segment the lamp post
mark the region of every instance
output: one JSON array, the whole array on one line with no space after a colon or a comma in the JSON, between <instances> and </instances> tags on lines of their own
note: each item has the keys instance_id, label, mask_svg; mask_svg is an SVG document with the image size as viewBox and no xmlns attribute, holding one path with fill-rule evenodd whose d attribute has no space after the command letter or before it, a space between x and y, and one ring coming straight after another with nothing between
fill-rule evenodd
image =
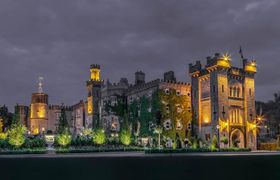
<instances>
[{"instance_id":1,"label":"lamp post","mask_svg":"<svg viewBox=\"0 0 280 180\"><path fill-rule=\"evenodd\" d=\"M218 125L216 126L217 130L218 142L218 148L220 148L220 132L219 134L220 125Z\"/></svg>"},{"instance_id":2,"label":"lamp post","mask_svg":"<svg viewBox=\"0 0 280 180\"><path fill-rule=\"evenodd\" d=\"M160 137L162 132L162 128L161 127L157 127L156 129L155 127L154 133L158 134L158 146L159 150L161 146L160 140L161 141Z\"/></svg>"}]
</instances>

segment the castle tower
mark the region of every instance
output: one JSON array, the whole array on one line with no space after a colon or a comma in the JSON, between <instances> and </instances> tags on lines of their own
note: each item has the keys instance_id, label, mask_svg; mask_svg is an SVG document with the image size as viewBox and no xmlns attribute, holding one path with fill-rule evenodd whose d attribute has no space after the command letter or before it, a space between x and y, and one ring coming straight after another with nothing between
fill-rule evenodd
<instances>
[{"instance_id":1,"label":"castle tower","mask_svg":"<svg viewBox=\"0 0 280 180\"><path fill-rule=\"evenodd\" d=\"M145 82L145 73L141 71L137 71L135 74L135 85L138 85L146 83Z\"/></svg>"},{"instance_id":2,"label":"castle tower","mask_svg":"<svg viewBox=\"0 0 280 180\"><path fill-rule=\"evenodd\" d=\"M30 124L30 130L32 134L36 135L42 133L43 133L47 130L48 112L48 95L44 93L43 94L42 82L43 78L41 77L39 77L38 90L38 92L32 94L32 96L30 108L30 121L29 126Z\"/></svg>"},{"instance_id":3,"label":"castle tower","mask_svg":"<svg viewBox=\"0 0 280 180\"><path fill-rule=\"evenodd\" d=\"M94 64L90 66L90 80L87 81L87 89L88 93L87 102L87 114L86 127L93 128L97 128L101 125L100 122L100 111L101 93L101 89L100 70L100 65Z\"/></svg>"},{"instance_id":4,"label":"castle tower","mask_svg":"<svg viewBox=\"0 0 280 180\"><path fill-rule=\"evenodd\" d=\"M214 135L218 136L218 139L224 138L228 139L229 144L223 146L235 146L243 148L247 147L252 149L256 149L256 128L255 119L254 76L256 72L256 65L254 61L243 60L243 68L232 67L230 56L226 54L222 56L217 52L214 57L207 57L206 67L202 68L201 64L198 60L195 65L190 64L189 69L192 79L192 86L193 106L195 118L197 119L197 134L204 140L210 142Z\"/></svg>"}]
</instances>

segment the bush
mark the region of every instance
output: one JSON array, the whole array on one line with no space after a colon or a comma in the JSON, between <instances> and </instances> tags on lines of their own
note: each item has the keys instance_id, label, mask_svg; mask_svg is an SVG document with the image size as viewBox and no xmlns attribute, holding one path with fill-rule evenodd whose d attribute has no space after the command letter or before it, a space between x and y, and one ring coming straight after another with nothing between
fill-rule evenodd
<instances>
[{"instance_id":1,"label":"bush","mask_svg":"<svg viewBox=\"0 0 280 180\"><path fill-rule=\"evenodd\" d=\"M159 153L190 153L194 153L211 152L247 152L251 151L250 149L246 148L231 148L219 149L201 148L196 149L190 148L186 148L188 149L146 149L145 152L146 154Z\"/></svg>"},{"instance_id":2,"label":"bush","mask_svg":"<svg viewBox=\"0 0 280 180\"><path fill-rule=\"evenodd\" d=\"M66 130L65 132L56 136L56 141L55 139L56 143L54 143L60 146L65 147L66 147L70 145L71 143L71 139L72 141L71 137L70 132L69 134Z\"/></svg>"},{"instance_id":3,"label":"bush","mask_svg":"<svg viewBox=\"0 0 280 180\"><path fill-rule=\"evenodd\" d=\"M9 144L7 140L0 140L0 149L5 149L9 148Z\"/></svg>"},{"instance_id":4,"label":"bush","mask_svg":"<svg viewBox=\"0 0 280 180\"><path fill-rule=\"evenodd\" d=\"M6 140L7 138L7 133L0 133L0 140Z\"/></svg>"},{"instance_id":5,"label":"bush","mask_svg":"<svg viewBox=\"0 0 280 180\"><path fill-rule=\"evenodd\" d=\"M86 153L103 152L128 152L137 151L141 151L145 150L143 148L135 147L116 147L112 148L104 147L89 147L75 148L71 147L69 148L60 148L56 149L56 153Z\"/></svg>"},{"instance_id":6,"label":"bush","mask_svg":"<svg viewBox=\"0 0 280 180\"><path fill-rule=\"evenodd\" d=\"M8 143L14 147L18 148L22 146L23 145L25 141L25 137L26 127L21 124L18 123L13 125L12 126L8 131Z\"/></svg>"},{"instance_id":7,"label":"bush","mask_svg":"<svg viewBox=\"0 0 280 180\"><path fill-rule=\"evenodd\" d=\"M105 144L106 140L106 136L104 130L102 129L98 129L95 134L93 138L93 142L98 145L100 145Z\"/></svg>"},{"instance_id":8,"label":"bush","mask_svg":"<svg viewBox=\"0 0 280 180\"><path fill-rule=\"evenodd\" d=\"M23 143L23 148L32 148L30 149L37 148L45 148L47 145L44 139L40 138L37 138L39 137L33 139L27 138L26 140L24 144Z\"/></svg>"},{"instance_id":9,"label":"bush","mask_svg":"<svg viewBox=\"0 0 280 180\"><path fill-rule=\"evenodd\" d=\"M77 136L75 140L74 138L71 143L71 145L76 146L88 146L92 145L92 140L89 138L81 136Z\"/></svg>"},{"instance_id":10,"label":"bush","mask_svg":"<svg viewBox=\"0 0 280 180\"><path fill-rule=\"evenodd\" d=\"M131 144L131 134L129 130L122 130L120 136L120 140L122 144L127 146Z\"/></svg>"},{"instance_id":11,"label":"bush","mask_svg":"<svg viewBox=\"0 0 280 180\"><path fill-rule=\"evenodd\" d=\"M214 151L218 149L218 142L217 137L215 134L212 139L211 146L210 144L210 149Z\"/></svg>"},{"instance_id":12,"label":"bush","mask_svg":"<svg viewBox=\"0 0 280 180\"><path fill-rule=\"evenodd\" d=\"M221 138L221 142L225 145L227 145L229 142L227 137L225 136L224 136Z\"/></svg>"},{"instance_id":13,"label":"bush","mask_svg":"<svg viewBox=\"0 0 280 180\"><path fill-rule=\"evenodd\" d=\"M40 149L24 149L8 150L1 150L0 148L0 153L1 155L6 154L43 154L47 153L47 150L46 149L42 149L38 148Z\"/></svg>"}]
</instances>

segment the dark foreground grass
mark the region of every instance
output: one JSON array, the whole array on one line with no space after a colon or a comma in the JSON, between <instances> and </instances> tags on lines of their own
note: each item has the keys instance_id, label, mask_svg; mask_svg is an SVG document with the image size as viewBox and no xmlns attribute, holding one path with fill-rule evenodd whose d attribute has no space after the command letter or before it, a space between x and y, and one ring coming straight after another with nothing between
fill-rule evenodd
<instances>
[{"instance_id":1,"label":"dark foreground grass","mask_svg":"<svg viewBox=\"0 0 280 180\"><path fill-rule=\"evenodd\" d=\"M76 179L74 180L92 179L97 180L110 179L115 180L119 179L124 180L128 179L131 180L151 180L176 180L180 179L185 180L238 180L265 180L280 179L280 156L227 156L209 157L177 156L155 157L146 157L100 157L68 158L0 158L1 180L16 180L33 179L42 180L46 179L51 180L61 179L69 180Z\"/></svg>"}]
</instances>

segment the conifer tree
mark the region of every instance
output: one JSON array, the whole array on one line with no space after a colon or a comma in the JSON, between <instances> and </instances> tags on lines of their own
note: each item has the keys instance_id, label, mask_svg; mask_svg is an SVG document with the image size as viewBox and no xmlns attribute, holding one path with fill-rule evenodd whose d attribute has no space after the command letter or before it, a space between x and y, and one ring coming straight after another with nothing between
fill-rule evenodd
<instances>
[{"instance_id":1,"label":"conifer tree","mask_svg":"<svg viewBox=\"0 0 280 180\"><path fill-rule=\"evenodd\" d=\"M65 131L69 131L69 126L66 115L65 109L64 106L61 110L61 114L59 120L57 132L60 134L64 133Z\"/></svg>"}]
</instances>

